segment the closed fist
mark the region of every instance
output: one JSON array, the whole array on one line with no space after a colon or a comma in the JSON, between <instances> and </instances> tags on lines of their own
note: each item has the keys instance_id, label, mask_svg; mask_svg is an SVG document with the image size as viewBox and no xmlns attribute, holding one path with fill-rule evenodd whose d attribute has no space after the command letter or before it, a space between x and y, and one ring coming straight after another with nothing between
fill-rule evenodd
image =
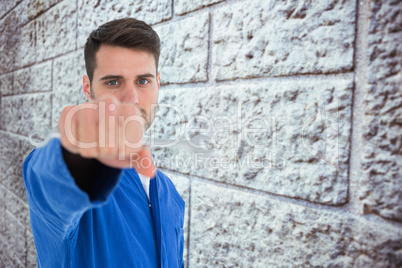
<instances>
[{"instance_id":1,"label":"closed fist","mask_svg":"<svg viewBox=\"0 0 402 268\"><path fill-rule=\"evenodd\" d=\"M153 164L152 157L149 147L145 146L143 138L144 133L147 128L146 124L146 120L141 113L140 109L134 104L120 103L114 96L104 96L95 101L74 106L69 106L63 109L58 124L61 144L67 150L72 153L78 154L86 158L94 158L106 165L117 168L134 168L140 173L151 178L155 176L156 170Z\"/></svg>"}]
</instances>

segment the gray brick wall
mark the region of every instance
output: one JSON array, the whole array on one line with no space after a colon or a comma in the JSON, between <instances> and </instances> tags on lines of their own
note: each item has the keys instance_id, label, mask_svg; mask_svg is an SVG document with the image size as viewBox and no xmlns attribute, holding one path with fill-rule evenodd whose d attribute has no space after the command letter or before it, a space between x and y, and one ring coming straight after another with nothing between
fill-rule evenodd
<instances>
[{"instance_id":1,"label":"gray brick wall","mask_svg":"<svg viewBox=\"0 0 402 268\"><path fill-rule=\"evenodd\" d=\"M173 148L154 148L158 167L169 175L186 202L185 237L185 267L402 267L402 73L402 2L395 0L293 1L253 0L208 0L196 1L174 0L117 1L61 0L5 0L0 3L0 267L36 267L36 256L22 176L22 162L33 148L28 139L30 130L55 126L62 108L69 104L77 104L84 101L81 85L84 72L83 46L90 31L108 20L129 16L144 20L153 25L162 40L160 67L162 85L159 98L161 104L152 130L158 137L177 138L203 133L212 137L213 154L201 156Z\"/></svg>"}]
</instances>

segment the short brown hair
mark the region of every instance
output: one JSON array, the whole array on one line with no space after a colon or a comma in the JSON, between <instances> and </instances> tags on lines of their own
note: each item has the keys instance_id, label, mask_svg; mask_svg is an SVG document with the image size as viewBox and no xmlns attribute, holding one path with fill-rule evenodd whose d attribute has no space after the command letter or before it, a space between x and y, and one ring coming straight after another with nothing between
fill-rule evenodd
<instances>
[{"instance_id":1,"label":"short brown hair","mask_svg":"<svg viewBox=\"0 0 402 268\"><path fill-rule=\"evenodd\" d=\"M160 40L158 34L149 25L142 21L131 18L120 19L111 21L104 24L90 34L86 42L84 51L86 70L90 81L92 82L94 70L96 67L96 60L95 56L101 45L106 45L123 47L153 53L155 60L156 70L158 70L158 66L160 51Z\"/></svg>"}]
</instances>

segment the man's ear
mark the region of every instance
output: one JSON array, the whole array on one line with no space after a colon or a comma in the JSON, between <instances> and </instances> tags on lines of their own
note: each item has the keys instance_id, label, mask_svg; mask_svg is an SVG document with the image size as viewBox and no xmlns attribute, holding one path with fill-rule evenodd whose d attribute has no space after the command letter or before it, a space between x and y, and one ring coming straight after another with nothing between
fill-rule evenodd
<instances>
[{"instance_id":1,"label":"man's ear","mask_svg":"<svg viewBox=\"0 0 402 268\"><path fill-rule=\"evenodd\" d=\"M157 73L157 79L158 91L160 88L160 73Z\"/></svg>"},{"instance_id":2,"label":"man's ear","mask_svg":"<svg viewBox=\"0 0 402 268\"><path fill-rule=\"evenodd\" d=\"M90 79L87 77L89 76L83 75L83 91L87 100L90 101L92 100L91 95L91 88Z\"/></svg>"}]
</instances>

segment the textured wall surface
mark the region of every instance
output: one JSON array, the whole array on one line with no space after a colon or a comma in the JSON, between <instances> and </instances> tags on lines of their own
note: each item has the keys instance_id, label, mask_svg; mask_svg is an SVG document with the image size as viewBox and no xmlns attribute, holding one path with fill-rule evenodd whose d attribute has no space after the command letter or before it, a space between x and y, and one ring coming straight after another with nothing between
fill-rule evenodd
<instances>
[{"instance_id":1,"label":"textured wall surface","mask_svg":"<svg viewBox=\"0 0 402 268\"><path fill-rule=\"evenodd\" d=\"M400 1L373 1L370 6L371 12L368 42L369 65L368 70L368 86L364 104L364 135L365 150L362 166L364 173L362 180L363 189L361 195L365 213L375 213L387 218L402 220L402 214L402 121L402 5Z\"/></svg>"},{"instance_id":2,"label":"textured wall surface","mask_svg":"<svg viewBox=\"0 0 402 268\"><path fill-rule=\"evenodd\" d=\"M339 79L322 82L277 82L249 85L235 86L216 86L209 88L190 88L161 91L160 104L175 103L175 107L163 107L155 124L155 132L165 138L175 136L179 138L193 135L192 128L203 130L203 134L209 134L217 141L212 143L216 152L212 155L202 156L167 148L159 155L162 159L171 161L161 161L161 166L168 169L174 168L175 162L184 166L182 170L194 175L231 184L244 186L277 194L304 199L319 203L340 204L347 202L347 169L350 133L352 81ZM205 125L206 119L211 123L211 131ZM180 163L180 158L187 161ZM191 129L187 127L190 123Z\"/></svg>"},{"instance_id":3,"label":"textured wall surface","mask_svg":"<svg viewBox=\"0 0 402 268\"><path fill-rule=\"evenodd\" d=\"M197 1L175 0L114 1L110 0L2 0L0 7L0 267L36 267L36 255L22 175L22 162L32 149L28 136L33 129L47 129L56 125L63 106L85 102L82 90L82 76L85 72L83 48L88 34L99 25L110 20L130 16L149 22L161 37L162 49L159 68L162 82L156 119L150 133L158 137L185 139L201 134L208 139L210 154L196 154L175 148L154 148L157 166L169 176L186 202L184 259L187 267L402 267L402 2L398 0L314 0L310 1L238 0L203 0Z\"/></svg>"}]
</instances>

